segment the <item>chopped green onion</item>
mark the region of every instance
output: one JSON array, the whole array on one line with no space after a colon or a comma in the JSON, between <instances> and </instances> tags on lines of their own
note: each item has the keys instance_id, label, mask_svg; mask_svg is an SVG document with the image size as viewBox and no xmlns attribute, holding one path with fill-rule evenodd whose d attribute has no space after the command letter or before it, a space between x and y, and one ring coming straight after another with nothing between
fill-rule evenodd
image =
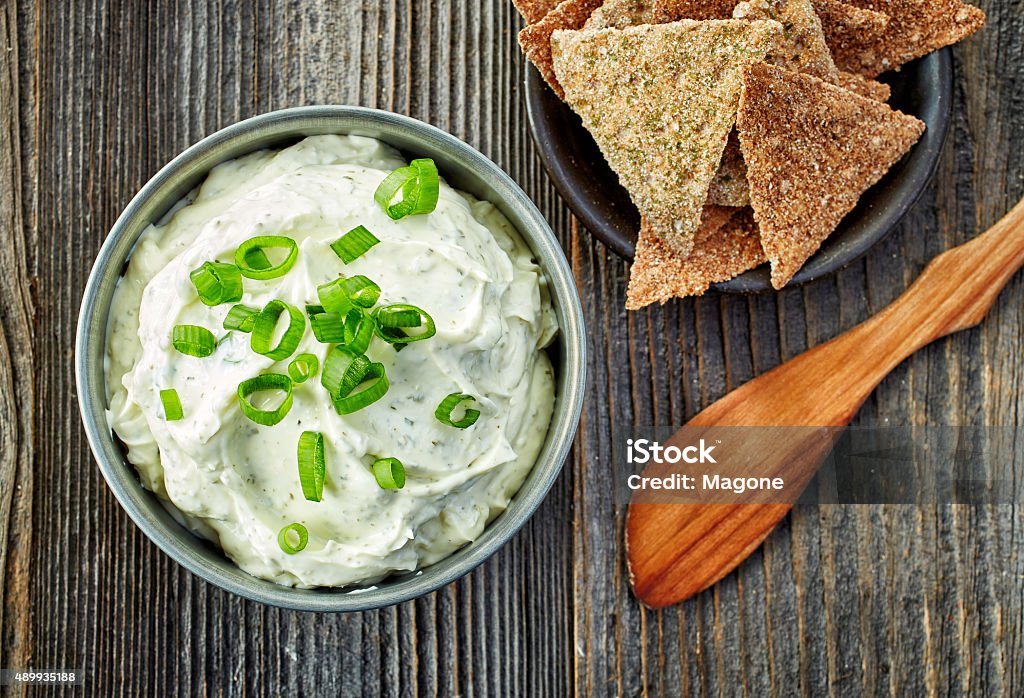
<instances>
[{"instance_id":1,"label":"chopped green onion","mask_svg":"<svg viewBox=\"0 0 1024 698\"><path fill-rule=\"evenodd\" d=\"M317 432L305 431L300 436L297 448L298 472L303 495L307 501L321 502L326 472L326 464L323 434Z\"/></svg>"},{"instance_id":2,"label":"chopped green onion","mask_svg":"<svg viewBox=\"0 0 1024 698\"><path fill-rule=\"evenodd\" d=\"M343 287L351 301L356 305L365 308L371 308L378 300L381 294L381 289L374 281L363 275L358 275L345 279Z\"/></svg>"},{"instance_id":3,"label":"chopped green onion","mask_svg":"<svg viewBox=\"0 0 1024 698\"><path fill-rule=\"evenodd\" d=\"M206 261L198 268L190 272L190 278L202 303L208 306L214 306L222 303L235 302L242 298L243 290L241 273L237 267L231 264Z\"/></svg>"},{"instance_id":4,"label":"chopped green onion","mask_svg":"<svg viewBox=\"0 0 1024 698\"><path fill-rule=\"evenodd\" d=\"M398 220L408 215L429 213L435 210L439 194L439 176L434 162L429 158L413 160L409 166L400 168L392 172L378 187L373 197L391 219ZM403 198L395 203L391 203L400 190Z\"/></svg>"},{"instance_id":5,"label":"chopped green onion","mask_svg":"<svg viewBox=\"0 0 1024 698\"><path fill-rule=\"evenodd\" d=\"M201 358L211 355L216 349L217 341L213 333L204 327L192 325L176 325L172 331L172 346L181 353Z\"/></svg>"},{"instance_id":6,"label":"chopped green onion","mask_svg":"<svg viewBox=\"0 0 1024 698\"><path fill-rule=\"evenodd\" d=\"M281 422L291 409L293 401L293 382L287 375L267 373L248 379L239 384L237 392L240 406L244 415L254 422L263 426L273 426ZM276 408L268 410L259 409L253 405L250 398L255 394L264 391L279 391L284 392L285 396Z\"/></svg>"},{"instance_id":7,"label":"chopped green onion","mask_svg":"<svg viewBox=\"0 0 1024 698\"><path fill-rule=\"evenodd\" d=\"M319 368L319 362L316 356L310 353L301 353L288 365L288 373L292 380L297 384L304 383L307 379L316 374Z\"/></svg>"},{"instance_id":8,"label":"chopped green onion","mask_svg":"<svg viewBox=\"0 0 1024 698\"><path fill-rule=\"evenodd\" d=\"M266 270L273 266L263 249L259 247L254 247L247 250L244 254L244 261L246 266L251 269L260 270Z\"/></svg>"},{"instance_id":9,"label":"chopped green onion","mask_svg":"<svg viewBox=\"0 0 1024 698\"><path fill-rule=\"evenodd\" d=\"M404 467L400 460L393 457L376 459L372 465L372 472L379 486L383 489L399 489L403 488L406 480Z\"/></svg>"},{"instance_id":10,"label":"chopped green onion","mask_svg":"<svg viewBox=\"0 0 1024 698\"><path fill-rule=\"evenodd\" d=\"M349 394L364 378L371 362L365 355L354 355L346 351L341 346L334 346L326 355L321 376L321 384L326 389L333 399Z\"/></svg>"},{"instance_id":11,"label":"chopped green onion","mask_svg":"<svg viewBox=\"0 0 1024 698\"><path fill-rule=\"evenodd\" d=\"M331 244L330 247L345 264L352 262L381 241L363 226L359 225Z\"/></svg>"},{"instance_id":12,"label":"chopped green onion","mask_svg":"<svg viewBox=\"0 0 1024 698\"><path fill-rule=\"evenodd\" d=\"M345 341L345 331L344 320L342 316L336 313L321 312L309 316L310 326L317 341L324 343L340 343Z\"/></svg>"},{"instance_id":13,"label":"chopped green onion","mask_svg":"<svg viewBox=\"0 0 1024 698\"><path fill-rule=\"evenodd\" d=\"M326 312L325 308L321 305L311 304L306 304L305 309L307 316L313 316L311 315L321 314Z\"/></svg>"},{"instance_id":14,"label":"chopped green onion","mask_svg":"<svg viewBox=\"0 0 1024 698\"><path fill-rule=\"evenodd\" d=\"M360 382L355 388L363 387L361 390L353 390L337 397L332 397L332 401L337 413L342 415L352 413L364 408L380 399L389 390L389 383L382 363L374 362L369 365Z\"/></svg>"},{"instance_id":15,"label":"chopped green onion","mask_svg":"<svg viewBox=\"0 0 1024 698\"><path fill-rule=\"evenodd\" d=\"M404 307L396 305L382 307L377 313L377 319L380 325L384 327L393 328L403 327L404 328L418 327L422 324L421 317L421 310L413 307Z\"/></svg>"},{"instance_id":16,"label":"chopped green onion","mask_svg":"<svg viewBox=\"0 0 1024 698\"><path fill-rule=\"evenodd\" d=\"M345 317L343 327L343 338L342 342L345 350L353 354L363 354L367 350L375 332L376 325L375 321L370 315L360 308L354 308Z\"/></svg>"},{"instance_id":17,"label":"chopped green onion","mask_svg":"<svg viewBox=\"0 0 1024 698\"><path fill-rule=\"evenodd\" d=\"M422 340L432 337L436 332L435 324L430 315L417 306L406 304L393 304L380 307L374 311L373 316L377 326L377 334L387 342L396 345L400 345ZM425 326L420 333L413 335L407 334L406 329ZM413 314L417 316L413 322Z\"/></svg>"},{"instance_id":18,"label":"chopped green onion","mask_svg":"<svg viewBox=\"0 0 1024 698\"><path fill-rule=\"evenodd\" d=\"M302 338L305 328L305 318L302 312L296 308L280 300L271 300L256 317L251 335L250 344L252 351L278 361L288 358L298 346ZM271 346L279 318L283 312L287 312L289 316L289 325L276 347Z\"/></svg>"},{"instance_id":19,"label":"chopped green onion","mask_svg":"<svg viewBox=\"0 0 1024 698\"><path fill-rule=\"evenodd\" d=\"M243 332L251 332L255 323L256 317L259 313L259 309L254 308L240 304L236 304L229 311L223 322L224 329L231 330L237 330Z\"/></svg>"},{"instance_id":20,"label":"chopped green onion","mask_svg":"<svg viewBox=\"0 0 1024 698\"><path fill-rule=\"evenodd\" d=\"M335 346L327 354L321 375L321 383L330 395L336 411L340 414L349 414L369 405L381 398L388 391L389 385L383 365L369 360L365 355L353 355L341 346Z\"/></svg>"},{"instance_id":21,"label":"chopped green onion","mask_svg":"<svg viewBox=\"0 0 1024 698\"><path fill-rule=\"evenodd\" d=\"M453 393L445 397L435 411L435 417L442 423L446 425L462 429L468 428L474 424L481 414L479 410L475 409L465 409L463 417L458 420L453 420L453 415L461 403L476 400L473 396L467 394L457 393Z\"/></svg>"},{"instance_id":22,"label":"chopped green onion","mask_svg":"<svg viewBox=\"0 0 1024 698\"><path fill-rule=\"evenodd\" d=\"M349 312L353 307L353 302L345 286L346 278L339 278L321 285L317 287L317 292L320 303L325 311L335 313L342 317Z\"/></svg>"},{"instance_id":23,"label":"chopped green onion","mask_svg":"<svg viewBox=\"0 0 1024 698\"><path fill-rule=\"evenodd\" d=\"M176 421L183 419L183 411L179 396L175 389L161 389L159 395L164 411L166 421Z\"/></svg>"},{"instance_id":24,"label":"chopped green onion","mask_svg":"<svg viewBox=\"0 0 1024 698\"><path fill-rule=\"evenodd\" d=\"M308 542L308 530L300 523L296 522L288 525L281 529L278 535L278 544L285 553L292 555L302 551L306 546ZM297 542L293 544L291 540L293 532L297 538Z\"/></svg>"},{"instance_id":25,"label":"chopped green onion","mask_svg":"<svg viewBox=\"0 0 1024 698\"><path fill-rule=\"evenodd\" d=\"M298 245L294 239L284 236L256 236L242 243L235 252L235 263L241 274L249 278L260 280L272 279L285 275L295 264L298 254ZM278 265L271 265L266 253L266 249L280 248L288 251L284 260Z\"/></svg>"}]
</instances>

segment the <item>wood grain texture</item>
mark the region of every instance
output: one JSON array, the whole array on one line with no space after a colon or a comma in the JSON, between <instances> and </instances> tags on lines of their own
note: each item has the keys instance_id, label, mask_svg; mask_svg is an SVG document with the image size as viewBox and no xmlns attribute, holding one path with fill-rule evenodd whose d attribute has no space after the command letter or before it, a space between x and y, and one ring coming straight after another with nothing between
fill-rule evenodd
<instances>
[{"instance_id":1,"label":"wood grain texture","mask_svg":"<svg viewBox=\"0 0 1024 698\"><path fill-rule=\"evenodd\" d=\"M1024 519L1019 505L963 507L831 506L797 508L738 571L684 605L655 612L642 609L628 593L621 534L628 495L614 425L680 424L729 389L860 322L895 298L934 255L992 225L1024 192L1024 22L1019 3L988 0L989 28L956 50L955 123L935 181L899 229L846 271L803 288L751 298L713 295L632 314L623 310L627 266L581 230L554 193L532 148L521 97L523 63L514 38L522 23L508 0L346 0L302 2L215 0L163 2L10 0L0 8L0 228L5 236L0 254L0 546L3 599L0 665L82 669L88 695L815 695L1024 695ZM73 394L73 333L85 278L104 235L128 200L161 165L202 136L242 118L277 108L316 103L348 103L388 108L428 121L470 142L511 173L543 210L569 255L587 313L591 359L585 413L572 458L536 517L498 555L464 579L424 599L382 611L348 615L303 615L248 603L201 582L169 560L134 527L105 486L85 443ZM941 340L900 365L867 401L855 424L1021 424L1024 418L1022 343L1024 280L1016 277L981 327Z\"/></svg>"}]
</instances>

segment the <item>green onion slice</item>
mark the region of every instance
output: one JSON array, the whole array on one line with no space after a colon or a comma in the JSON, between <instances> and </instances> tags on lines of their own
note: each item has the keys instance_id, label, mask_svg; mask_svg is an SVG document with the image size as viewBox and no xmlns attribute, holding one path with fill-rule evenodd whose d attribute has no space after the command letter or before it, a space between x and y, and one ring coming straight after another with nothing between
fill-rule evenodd
<instances>
[{"instance_id":1,"label":"green onion slice","mask_svg":"<svg viewBox=\"0 0 1024 698\"><path fill-rule=\"evenodd\" d=\"M357 275L344 280L343 287L349 298L356 305L365 308L370 308L379 300L381 293L381 289L379 285L364 275Z\"/></svg>"},{"instance_id":2,"label":"green onion slice","mask_svg":"<svg viewBox=\"0 0 1024 698\"><path fill-rule=\"evenodd\" d=\"M239 304L235 304L229 311L223 322L224 329L229 330L237 330L243 332L251 332L255 323L256 317L259 313L259 309Z\"/></svg>"},{"instance_id":3,"label":"green onion slice","mask_svg":"<svg viewBox=\"0 0 1024 698\"><path fill-rule=\"evenodd\" d=\"M379 486L383 489L401 489L404 485L406 481L404 467L400 460L393 457L376 459L371 467L374 476Z\"/></svg>"},{"instance_id":4,"label":"green onion slice","mask_svg":"<svg viewBox=\"0 0 1024 698\"><path fill-rule=\"evenodd\" d=\"M331 396L332 402L337 412L343 415L357 411L377 401L387 392L389 385L383 365L369 360L365 355L353 355L341 346L335 346L329 352L325 360L321 377L321 383Z\"/></svg>"},{"instance_id":5,"label":"green onion slice","mask_svg":"<svg viewBox=\"0 0 1024 698\"><path fill-rule=\"evenodd\" d=\"M345 264L351 263L381 241L363 226L359 225L331 244L330 247Z\"/></svg>"},{"instance_id":6,"label":"green onion slice","mask_svg":"<svg viewBox=\"0 0 1024 698\"><path fill-rule=\"evenodd\" d=\"M271 300L256 317L251 334L250 344L252 351L266 356L276 361L288 358L297 348L305 330L305 318L302 312L296 308L280 300ZM289 317L288 327L275 348L271 346L279 318L283 312L287 312Z\"/></svg>"},{"instance_id":7,"label":"green onion slice","mask_svg":"<svg viewBox=\"0 0 1024 698\"><path fill-rule=\"evenodd\" d=\"M481 414L479 410L466 408L463 417L457 420L453 420L453 414L457 410L461 403L476 400L473 396L461 393L453 393L445 397L435 411L435 417L442 423L446 425L462 429L468 428L474 424Z\"/></svg>"},{"instance_id":8,"label":"green onion slice","mask_svg":"<svg viewBox=\"0 0 1024 698\"><path fill-rule=\"evenodd\" d=\"M340 343L345 341L345 329L343 316L336 313L321 312L309 315L310 326L317 341L324 343Z\"/></svg>"},{"instance_id":9,"label":"green onion slice","mask_svg":"<svg viewBox=\"0 0 1024 698\"><path fill-rule=\"evenodd\" d=\"M365 355L353 355L339 346L334 346L326 355L321 376L321 384L326 389L333 399L347 395L363 381L371 363Z\"/></svg>"},{"instance_id":10,"label":"green onion slice","mask_svg":"<svg viewBox=\"0 0 1024 698\"><path fill-rule=\"evenodd\" d=\"M183 419L183 411L179 396L175 389L161 389L159 395L164 411L166 421L176 421Z\"/></svg>"},{"instance_id":11,"label":"green onion slice","mask_svg":"<svg viewBox=\"0 0 1024 698\"><path fill-rule=\"evenodd\" d=\"M405 344L430 338L436 334L435 323L429 314L417 306L406 304L394 304L380 307L374 311L373 316L377 326L377 334L387 342L397 345ZM408 334L406 330L417 327L424 327L422 331L416 334Z\"/></svg>"},{"instance_id":12,"label":"green onion slice","mask_svg":"<svg viewBox=\"0 0 1024 698\"><path fill-rule=\"evenodd\" d=\"M345 350L355 355L363 354L368 348L374 334L376 326L376 322L370 315L360 308L353 308L345 317L343 327L343 338L342 343Z\"/></svg>"},{"instance_id":13,"label":"green onion slice","mask_svg":"<svg viewBox=\"0 0 1024 698\"><path fill-rule=\"evenodd\" d=\"M189 325L175 325L172 331L172 346L181 353L201 358L209 356L213 353L217 345L217 340L211 331L201 326Z\"/></svg>"},{"instance_id":14,"label":"green onion slice","mask_svg":"<svg viewBox=\"0 0 1024 698\"><path fill-rule=\"evenodd\" d=\"M281 529L278 535L278 541L279 545L284 552L291 555L295 554L303 550L306 546L308 542L308 530L300 523L296 522L288 525ZM295 543L291 542L294 538Z\"/></svg>"},{"instance_id":15,"label":"green onion slice","mask_svg":"<svg viewBox=\"0 0 1024 698\"><path fill-rule=\"evenodd\" d=\"M408 215L429 213L435 210L439 195L439 178L436 166L430 158L413 160L408 167L399 168L388 175L375 191L374 198L392 220L398 220ZM400 190L403 198L399 202L391 203Z\"/></svg>"},{"instance_id":16,"label":"green onion slice","mask_svg":"<svg viewBox=\"0 0 1024 698\"><path fill-rule=\"evenodd\" d=\"M288 373L293 382L297 384L303 383L312 376L316 374L319 368L319 362L315 354L308 353L301 353L288 365Z\"/></svg>"},{"instance_id":17,"label":"green onion slice","mask_svg":"<svg viewBox=\"0 0 1024 698\"><path fill-rule=\"evenodd\" d=\"M256 236L245 241L235 250L235 263L241 274L249 278L260 280L272 279L285 275L294 265L298 256L298 245L294 239L284 236ZM271 265L265 250L274 248L285 249L287 253L285 258L279 265Z\"/></svg>"},{"instance_id":18,"label":"green onion slice","mask_svg":"<svg viewBox=\"0 0 1024 698\"><path fill-rule=\"evenodd\" d=\"M355 389L344 395L332 398L333 404L337 413L342 415L353 413L366 407L380 399L389 390L389 384L384 367L381 363L373 362L368 367L360 382Z\"/></svg>"},{"instance_id":19,"label":"green onion slice","mask_svg":"<svg viewBox=\"0 0 1024 698\"><path fill-rule=\"evenodd\" d=\"M298 440L297 453L299 477L303 495L307 501L321 502L322 498L326 471L326 465L323 435L318 432L304 431Z\"/></svg>"},{"instance_id":20,"label":"green onion slice","mask_svg":"<svg viewBox=\"0 0 1024 698\"><path fill-rule=\"evenodd\" d=\"M317 294L321 305L325 311L338 314L339 316L343 316L349 312L354 306L353 302L345 285L346 278L339 278L321 285L317 287Z\"/></svg>"},{"instance_id":21,"label":"green onion slice","mask_svg":"<svg viewBox=\"0 0 1024 698\"><path fill-rule=\"evenodd\" d=\"M326 312L325 308L321 305L311 304L306 304L305 309L307 316L311 316L317 314L321 314Z\"/></svg>"},{"instance_id":22,"label":"green onion slice","mask_svg":"<svg viewBox=\"0 0 1024 698\"><path fill-rule=\"evenodd\" d=\"M242 298L243 290L241 273L237 267L231 264L206 261L198 268L190 272L190 278L202 303L208 306L214 306L222 303L237 302Z\"/></svg>"},{"instance_id":23,"label":"green onion slice","mask_svg":"<svg viewBox=\"0 0 1024 698\"><path fill-rule=\"evenodd\" d=\"M239 384L237 391L240 406L243 413L252 421L263 426L273 426L281 422L291 409L293 402L293 383L288 375L268 373L248 379ZM284 397L275 409L259 409L252 404L251 397L256 394L265 391L280 391L284 393Z\"/></svg>"}]
</instances>

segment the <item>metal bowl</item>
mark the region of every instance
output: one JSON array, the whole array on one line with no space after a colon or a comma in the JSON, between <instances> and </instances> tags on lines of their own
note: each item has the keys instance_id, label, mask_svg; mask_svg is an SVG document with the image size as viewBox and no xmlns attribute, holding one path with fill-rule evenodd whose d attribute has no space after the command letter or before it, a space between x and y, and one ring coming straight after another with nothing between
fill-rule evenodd
<instances>
[{"instance_id":1,"label":"metal bowl","mask_svg":"<svg viewBox=\"0 0 1024 698\"><path fill-rule=\"evenodd\" d=\"M185 151L157 173L132 200L110 232L101 249L85 289L76 339L76 376L78 396L88 440L108 484L118 500L141 530L178 563L213 584L252 600L292 609L330 612L367 610L406 601L430 592L467 574L508 541L535 511L563 467L580 418L585 378L585 338L580 300L565 256L540 212L513 180L485 156L452 136L422 122L388 112L348 106L316 106L283 110L252 118L219 131ZM436 564L365 587L294 589L257 578L239 569L216 545L197 537L176 521L154 494L143 488L134 467L127 462L107 423L104 362L108 314L115 287L141 233L197 185L218 164L261 149L286 147L308 135L351 134L374 137L413 157L432 156L449 185L495 204L520 232L546 276L561 332L548 352L555 367L557 397L552 423L535 465L508 508L494 519L478 539Z\"/></svg>"}]
</instances>

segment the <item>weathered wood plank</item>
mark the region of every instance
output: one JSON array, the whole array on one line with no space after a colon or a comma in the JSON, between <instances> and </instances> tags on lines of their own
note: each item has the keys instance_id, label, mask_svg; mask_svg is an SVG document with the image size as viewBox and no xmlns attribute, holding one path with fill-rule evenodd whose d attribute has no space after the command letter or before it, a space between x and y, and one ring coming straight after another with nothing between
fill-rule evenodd
<instances>
[{"instance_id":1,"label":"weathered wood plank","mask_svg":"<svg viewBox=\"0 0 1024 698\"><path fill-rule=\"evenodd\" d=\"M25 665L32 655L33 643L30 579L30 561L33 546L32 515L34 480L31 470L35 449L35 395L33 339L34 304L28 270L30 238L25 231L23 178L32 174L32 165L24 166L21 117L17 10L12 5L0 6L0 50L6 54L0 65L0 237L0 329L0 667Z\"/></svg>"}]
</instances>

